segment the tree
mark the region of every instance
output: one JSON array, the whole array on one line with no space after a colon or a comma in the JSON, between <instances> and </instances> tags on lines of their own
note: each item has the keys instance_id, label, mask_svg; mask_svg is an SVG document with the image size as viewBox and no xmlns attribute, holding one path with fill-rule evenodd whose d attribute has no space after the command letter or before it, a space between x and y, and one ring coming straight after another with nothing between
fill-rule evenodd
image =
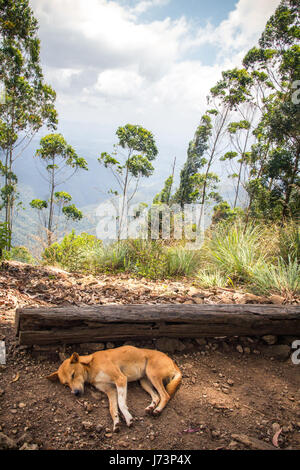
<instances>
[{"instance_id":1,"label":"tree","mask_svg":"<svg viewBox=\"0 0 300 470\"><path fill-rule=\"evenodd\" d=\"M180 175L180 185L173 199L180 204L183 209L185 204L198 203L202 204L198 224L199 228L203 219L205 202L212 201L220 202L221 198L216 190L219 177L211 171L212 166L215 160L220 154L222 144L222 140L226 126L229 110L229 106L223 106L218 109L214 108L207 111L202 117L199 125L195 133L194 139L189 143L187 160ZM201 168L204 171L200 172Z\"/></svg>"},{"instance_id":2,"label":"tree","mask_svg":"<svg viewBox=\"0 0 300 470\"><path fill-rule=\"evenodd\" d=\"M84 158L78 156L75 151L65 140L61 134L51 134L42 138L40 142L40 148L36 151L36 155L44 165L46 172L45 178L49 185L49 191L50 193L48 201L36 199L30 202L31 207L37 210L44 215L43 224L47 231L47 242L49 247L52 243L53 233L57 227L54 228L55 208L57 208L57 214L61 213L69 219L78 220L82 219L82 213L74 205L70 205L72 198L69 194L63 191L55 191L56 187L67 181L80 169L88 170L87 163ZM43 214L47 209L47 215Z\"/></svg>"},{"instance_id":3,"label":"tree","mask_svg":"<svg viewBox=\"0 0 300 470\"><path fill-rule=\"evenodd\" d=\"M118 190L110 190L109 193L117 196L121 195L121 207L118 213L118 227L117 236L119 241L125 228L125 218L124 216L128 209L129 205L137 191L141 178L152 176L154 169L151 163L156 157L158 153L154 138L151 132L138 125L127 124L123 127L119 127L116 132L118 139L118 143L114 145L114 150L111 155L104 151L98 159L99 163L105 167L110 169L118 185ZM126 151L125 155L122 150Z\"/></svg>"},{"instance_id":4,"label":"tree","mask_svg":"<svg viewBox=\"0 0 300 470\"><path fill-rule=\"evenodd\" d=\"M281 206L280 216L282 223L288 218L296 215L300 207L299 184L299 168L300 148L299 125L300 112L299 105L293 98L294 92L294 85L300 78L300 47L298 43L300 36L299 0L283 0L269 20L259 42L259 47L252 48L245 57L243 62L246 69L250 71L258 71L267 75L273 90L264 99L261 118L256 133L259 144L263 142L268 151L256 181L249 188L252 193L251 203L256 199L253 190L254 185L261 188L260 194L268 194L271 200L277 200ZM257 147L254 147L254 157L257 156ZM278 204L274 205L278 208Z\"/></svg>"},{"instance_id":5,"label":"tree","mask_svg":"<svg viewBox=\"0 0 300 470\"><path fill-rule=\"evenodd\" d=\"M11 234L12 230L14 205L16 200L17 176L14 172L14 163L39 129L45 124L49 128L54 129L57 123L57 115L54 105L56 95L53 89L45 83L40 64L40 43L37 35L38 25L27 0L0 0L0 79L5 87L5 102L0 105L0 149L2 153L2 161L1 172L4 182L1 194L5 211L5 221ZM7 244L8 251L11 246L11 235Z\"/></svg>"}]
</instances>

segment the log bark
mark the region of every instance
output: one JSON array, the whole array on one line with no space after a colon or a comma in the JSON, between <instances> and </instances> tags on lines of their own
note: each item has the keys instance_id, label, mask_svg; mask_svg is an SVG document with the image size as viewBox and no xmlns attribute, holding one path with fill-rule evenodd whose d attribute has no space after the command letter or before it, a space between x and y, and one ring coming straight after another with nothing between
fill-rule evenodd
<instances>
[{"instance_id":1,"label":"log bark","mask_svg":"<svg viewBox=\"0 0 300 470\"><path fill-rule=\"evenodd\" d=\"M115 305L76 307L38 308L26 308L17 310L15 323L17 336L21 345L96 342L100 341L157 338L161 337L188 338L219 336L244 336L273 334L274 335L300 335L300 306L282 305L221 304L211 305L165 304L144 304L140 305Z\"/></svg>"}]
</instances>

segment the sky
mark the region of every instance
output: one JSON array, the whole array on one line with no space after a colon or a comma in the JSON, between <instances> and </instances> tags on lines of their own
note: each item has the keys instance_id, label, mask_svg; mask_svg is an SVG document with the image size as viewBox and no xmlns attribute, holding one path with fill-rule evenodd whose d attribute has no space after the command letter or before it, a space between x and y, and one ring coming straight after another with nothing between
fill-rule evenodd
<instances>
[{"instance_id":1,"label":"sky","mask_svg":"<svg viewBox=\"0 0 300 470\"><path fill-rule=\"evenodd\" d=\"M267 21L279 4L278 0L58 0L30 0L35 16L39 22L39 36L41 40L41 60L45 79L57 92L57 108L59 115L59 130L81 156L95 159L104 151L110 152L117 141L115 133L118 127L128 123L141 125L153 133L159 151L153 176L143 185L153 192L153 196L160 190L165 179L170 175L173 160L176 155L178 176L185 160L188 145L206 108L206 97L210 89L221 77L221 71L240 65L245 53L256 44ZM105 188L105 174L99 170L99 180ZM87 191L88 175L83 191Z\"/></svg>"}]
</instances>

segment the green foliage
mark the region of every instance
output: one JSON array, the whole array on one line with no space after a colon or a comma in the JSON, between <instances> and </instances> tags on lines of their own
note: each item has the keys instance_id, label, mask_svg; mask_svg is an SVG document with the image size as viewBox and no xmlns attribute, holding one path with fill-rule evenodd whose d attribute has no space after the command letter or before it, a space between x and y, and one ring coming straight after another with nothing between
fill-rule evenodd
<instances>
[{"instance_id":1,"label":"green foliage","mask_svg":"<svg viewBox=\"0 0 300 470\"><path fill-rule=\"evenodd\" d=\"M292 223L284 227L280 227L279 236L279 253L284 262L288 264L289 260L293 261L297 261L300 265L300 226L296 223Z\"/></svg>"},{"instance_id":2,"label":"green foliage","mask_svg":"<svg viewBox=\"0 0 300 470\"><path fill-rule=\"evenodd\" d=\"M62 208L62 212L66 217L68 219L75 221L81 220L83 216L82 212L79 209L78 210L74 204L72 205L66 206Z\"/></svg>"},{"instance_id":3,"label":"green foliage","mask_svg":"<svg viewBox=\"0 0 300 470\"><path fill-rule=\"evenodd\" d=\"M10 236L10 232L8 228L7 223L0 223L0 260L2 257L4 248L7 246L7 242Z\"/></svg>"},{"instance_id":4,"label":"green foliage","mask_svg":"<svg viewBox=\"0 0 300 470\"><path fill-rule=\"evenodd\" d=\"M278 293L289 296L290 295L296 295L300 293L300 265L296 259L292 260L289 256L287 262L286 262L280 257L275 265L264 262L264 263L253 266L251 274L251 282L252 290L258 293L270 295L272 293Z\"/></svg>"},{"instance_id":5,"label":"green foliage","mask_svg":"<svg viewBox=\"0 0 300 470\"><path fill-rule=\"evenodd\" d=\"M39 199L35 199L31 201L30 204L31 207L38 210L42 210L48 207L48 205L47 201L41 200Z\"/></svg>"},{"instance_id":6,"label":"green foliage","mask_svg":"<svg viewBox=\"0 0 300 470\"><path fill-rule=\"evenodd\" d=\"M136 239L138 240L127 240L126 244L128 249L127 256L127 265L131 272L143 277L155 279L164 277L166 273L166 269L167 261L166 252L162 243L155 241L142 240Z\"/></svg>"},{"instance_id":7,"label":"green foliage","mask_svg":"<svg viewBox=\"0 0 300 470\"><path fill-rule=\"evenodd\" d=\"M171 191L173 183L173 176L169 176L166 180L164 186L164 187L161 192L156 195L153 200L153 204L169 204L171 196Z\"/></svg>"},{"instance_id":8,"label":"green foliage","mask_svg":"<svg viewBox=\"0 0 300 470\"><path fill-rule=\"evenodd\" d=\"M74 230L68 235L66 235L60 243L54 243L43 252L42 257L46 264L57 265L71 272L76 271L80 271L93 272L95 268L95 260L98 255L102 253L102 241L93 236L83 232L81 235L76 235Z\"/></svg>"},{"instance_id":9,"label":"green foliage","mask_svg":"<svg viewBox=\"0 0 300 470\"><path fill-rule=\"evenodd\" d=\"M225 274L218 270L211 270L213 271L205 270L201 270L197 275L196 277L197 281L201 287L205 288L218 287L226 287L228 284L229 279L228 278Z\"/></svg>"},{"instance_id":10,"label":"green foliage","mask_svg":"<svg viewBox=\"0 0 300 470\"><path fill-rule=\"evenodd\" d=\"M233 209L231 209L229 205L226 201L223 201L215 206L214 206L213 210L214 212L212 218L212 225L214 225L221 222L225 222L225 221L230 223L237 220L237 219L241 219L244 215L244 211L241 208L237 207Z\"/></svg>"},{"instance_id":11,"label":"green foliage","mask_svg":"<svg viewBox=\"0 0 300 470\"><path fill-rule=\"evenodd\" d=\"M0 148L5 156L1 170L3 177L3 186L0 192L5 210L5 220L12 232L15 201L18 197L17 188L17 178L14 172L15 153L21 155L22 151L43 125L54 130L57 124L57 115L54 105L56 95L54 91L49 85L45 84L40 63L40 43L37 35L38 25L28 0L0 0L0 77L5 89L5 101L0 106ZM8 251L11 246L11 236L7 242Z\"/></svg>"},{"instance_id":12,"label":"green foliage","mask_svg":"<svg viewBox=\"0 0 300 470\"><path fill-rule=\"evenodd\" d=\"M184 204L189 204L195 202L199 196L199 192L195 193L195 187L193 179L201 167L202 169L207 163L207 159L203 156L209 147L209 139L212 134L212 119L210 115L212 113L205 113L202 117L199 125L195 133L194 138L189 144L187 155L187 159L180 174L180 185L174 197L175 202L178 202L183 208Z\"/></svg>"},{"instance_id":13,"label":"green foliage","mask_svg":"<svg viewBox=\"0 0 300 470\"><path fill-rule=\"evenodd\" d=\"M66 165L71 168L75 169L79 169L79 168L87 170L87 164L85 160L77 155L74 149L69 145L61 134L50 134L40 139L40 148L36 152L36 156L45 161L47 166L47 170L51 173L56 172L52 170L60 170L60 165Z\"/></svg>"},{"instance_id":14,"label":"green foliage","mask_svg":"<svg viewBox=\"0 0 300 470\"><path fill-rule=\"evenodd\" d=\"M242 224L237 223L233 224L219 224L212 233L212 237L208 246L208 251L207 256L211 264L217 268L232 279L236 279L244 282L249 279L249 272L254 266L263 261L266 255L260 249L260 240L262 235L262 231L259 227L249 226L245 229Z\"/></svg>"},{"instance_id":15,"label":"green foliage","mask_svg":"<svg viewBox=\"0 0 300 470\"><path fill-rule=\"evenodd\" d=\"M168 276L172 277L177 276L190 276L194 275L200 269L201 259L198 251L193 250L189 250L183 247L174 247L167 250L167 270Z\"/></svg>"},{"instance_id":16,"label":"green foliage","mask_svg":"<svg viewBox=\"0 0 300 470\"><path fill-rule=\"evenodd\" d=\"M29 264L36 264L36 260L35 259L30 252L27 247L21 246L17 246L19 247L12 247L10 251L9 252L5 250L4 253L4 258L7 260L13 260Z\"/></svg>"}]
</instances>

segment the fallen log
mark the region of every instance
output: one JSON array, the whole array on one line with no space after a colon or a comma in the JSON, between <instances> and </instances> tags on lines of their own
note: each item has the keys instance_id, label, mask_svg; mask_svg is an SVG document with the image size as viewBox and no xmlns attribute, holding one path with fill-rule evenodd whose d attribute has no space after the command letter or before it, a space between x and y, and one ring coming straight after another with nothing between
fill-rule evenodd
<instances>
[{"instance_id":1,"label":"fallen log","mask_svg":"<svg viewBox=\"0 0 300 470\"><path fill-rule=\"evenodd\" d=\"M30 308L17 309L15 322L16 332L20 345L74 343L79 343L136 339L150 339L162 337L187 338L222 336L245 336L270 334L275 335L300 335L300 306L282 305L219 304L213 305L179 304L144 304L140 305L106 305L78 307Z\"/></svg>"}]
</instances>

